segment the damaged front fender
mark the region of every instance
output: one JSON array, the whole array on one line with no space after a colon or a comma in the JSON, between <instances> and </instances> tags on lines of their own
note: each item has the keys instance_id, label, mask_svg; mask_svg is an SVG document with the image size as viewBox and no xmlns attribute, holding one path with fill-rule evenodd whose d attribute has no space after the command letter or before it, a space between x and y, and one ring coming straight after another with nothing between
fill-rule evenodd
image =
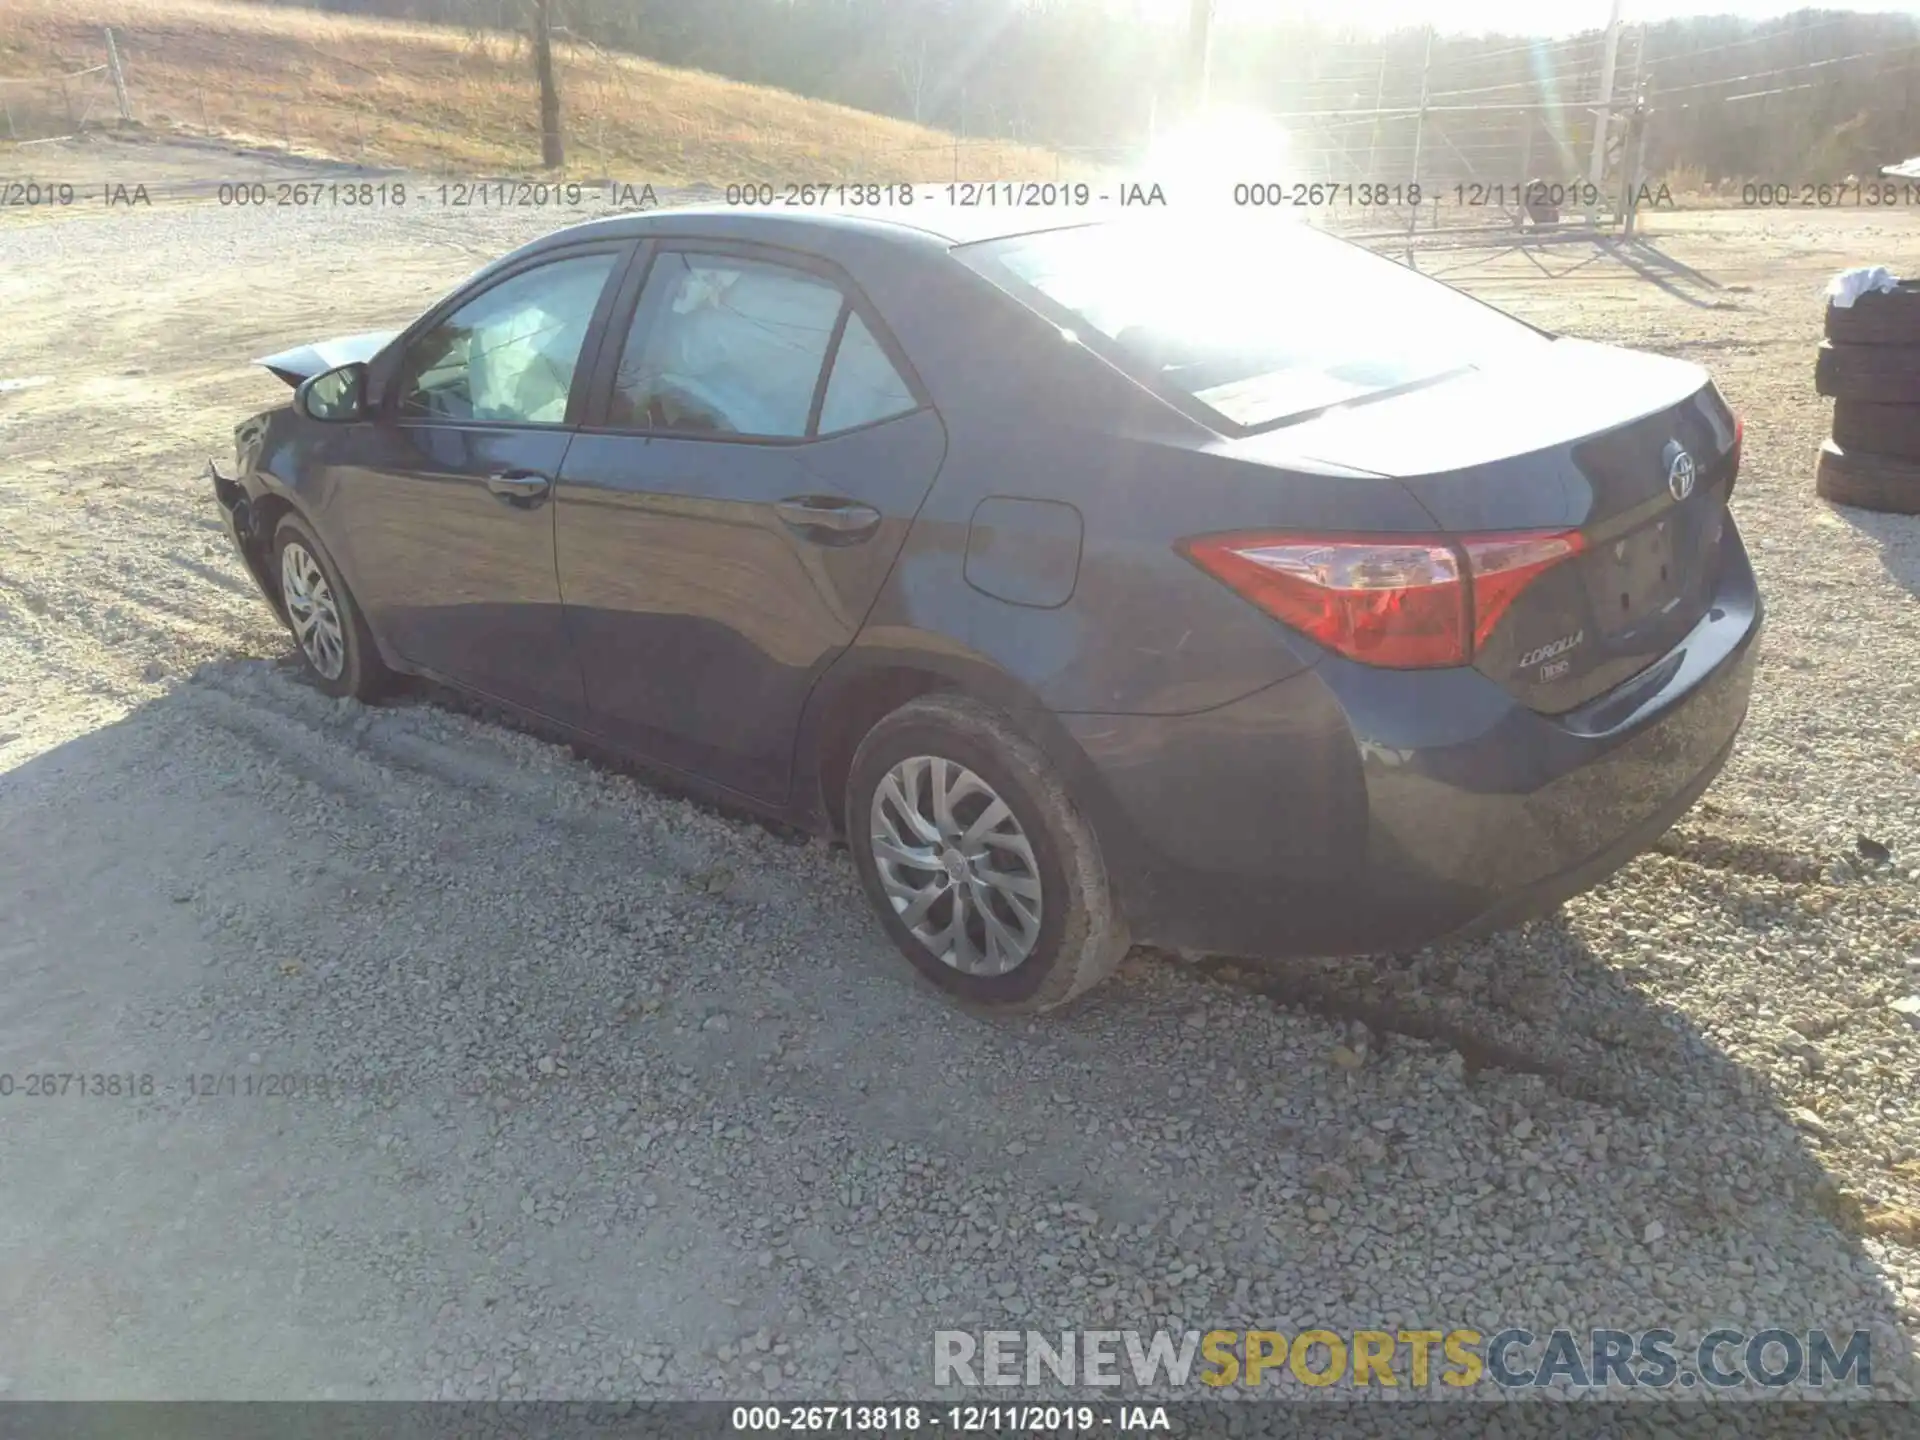
<instances>
[{"instance_id":1,"label":"damaged front fender","mask_svg":"<svg viewBox=\"0 0 1920 1440\"><path fill-rule=\"evenodd\" d=\"M272 525L238 479L222 475L215 462L209 458L205 473L210 484L226 530L248 571L272 607L285 619L279 587L274 581L271 566Z\"/></svg>"}]
</instances>

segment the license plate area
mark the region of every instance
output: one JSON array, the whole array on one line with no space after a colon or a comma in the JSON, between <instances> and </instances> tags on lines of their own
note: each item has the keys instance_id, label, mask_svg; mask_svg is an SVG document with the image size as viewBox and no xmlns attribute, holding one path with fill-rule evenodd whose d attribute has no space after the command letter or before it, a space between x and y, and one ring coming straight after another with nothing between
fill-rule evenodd
<instances>
[{"instance_id":1,"label":"license plate area","mask_svg":"<svg viewBox=\"0 0 1920 1440\"><path fill-rule=\"evenodd\" d=\"M1677 516L1670 514L1595 548L1587 568L1588 591L1596 624L1604 636L1616 636L1672 609L1680 599L1681 589Z\"/></svg>"}]
</instances>

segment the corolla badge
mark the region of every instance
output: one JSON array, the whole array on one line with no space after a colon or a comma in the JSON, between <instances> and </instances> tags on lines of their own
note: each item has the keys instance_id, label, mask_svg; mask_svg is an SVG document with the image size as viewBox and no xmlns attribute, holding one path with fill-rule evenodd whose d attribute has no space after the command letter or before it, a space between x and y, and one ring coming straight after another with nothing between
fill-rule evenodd
<instances>
[{"instance_id":1,"label":"corolla badge","mask_svg":"<svg viewBox=\"0 0 1920 1440\"><path fill-rule=\"evenodd\" d=\"M1584 628L1571 634L1531 650L1521 656L1516 668L1523 670L1560 656L1584 642Z\"/></svg>"},{"instance_id":2,"label":"corolla badge","mask_svg":"<svg viewBox=\"0 0 1920 1440\"><path fill-rule=\"evenodd\" d=\"M1694 460L1685 449L1677 447L1670 462L1667 480L1668 488L1676 501L1685 501L1694 489L1696 481L1696 468Z\"/></svg>"}]
</instances>

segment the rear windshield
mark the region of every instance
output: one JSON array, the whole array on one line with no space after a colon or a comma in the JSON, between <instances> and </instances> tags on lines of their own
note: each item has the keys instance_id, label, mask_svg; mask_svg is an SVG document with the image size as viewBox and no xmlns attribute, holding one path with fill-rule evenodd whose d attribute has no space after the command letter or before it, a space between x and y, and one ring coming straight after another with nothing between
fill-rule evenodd
<instances>
[{"instance_id":1,"label":"rear windshield","mask_svg":"<svg viewBox=\"0 0 1920 1440\"><path fill-rule=\"evenodd\" d=\"M1524 358L1549 341L1542 333L1395 262L1301 224L1278 222L1207 229L1145 223L1093 225L1043 232L959 247L957 257L1139 379L1196 403L1228 431L1261 429L1332 406L1415 386L1452 373Z\"/></svg>"}]
</instances>

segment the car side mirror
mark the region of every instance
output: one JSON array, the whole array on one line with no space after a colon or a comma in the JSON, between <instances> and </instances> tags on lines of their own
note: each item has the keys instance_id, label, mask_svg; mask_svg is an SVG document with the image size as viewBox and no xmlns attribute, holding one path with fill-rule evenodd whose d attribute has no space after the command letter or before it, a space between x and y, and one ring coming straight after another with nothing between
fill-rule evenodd
<instances>
[{"instance_id":1,"label":"car side mirror","mask_svg":"<svg viewBox=\"0 0 1920 1440\"><path fill-rule=\"evenodd\" d=\"M296 388L294 403L297 410L312 419L323 422L343 422L365 419L369 410L367 399L367 365L362 362L355 362L308 377Z\"/></svg>"}]
</instances>

